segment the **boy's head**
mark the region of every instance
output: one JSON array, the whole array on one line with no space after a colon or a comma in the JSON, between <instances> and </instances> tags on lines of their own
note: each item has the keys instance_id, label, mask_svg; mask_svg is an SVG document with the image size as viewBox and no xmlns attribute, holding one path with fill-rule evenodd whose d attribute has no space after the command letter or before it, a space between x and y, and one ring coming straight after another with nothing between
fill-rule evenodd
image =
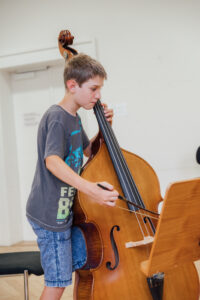
<instances>
[{"instance_id":1,"label":"boy's head","mask_svg":"<svg viewBox=\"0 0 200 300\"><path fill-rule=\"evenodd\" d=\"M89 56L84 54L78 54L68 61L67 62L64 71L64 82L66 89L67 87L67 81L71 79L74 79L78 84L81 87L82 84L90 79L94 78L94 77L98 76L104 79L107 79L107 75L105 70L101 64L97 61Z\"/></svg>"}]
</instances>

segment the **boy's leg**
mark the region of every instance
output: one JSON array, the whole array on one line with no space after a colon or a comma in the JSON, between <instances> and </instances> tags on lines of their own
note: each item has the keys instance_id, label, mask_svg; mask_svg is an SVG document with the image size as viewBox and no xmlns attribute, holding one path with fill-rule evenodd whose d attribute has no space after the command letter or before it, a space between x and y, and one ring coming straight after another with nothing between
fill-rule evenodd
<instances>
[{"instance_id":1,"label":"boy's leg","mask_svg":"<svg viewBox=\"0 0 200 300\"><path fill-rule=\"evenodd\" d=\"M65 287L72 283L72 264L71 241L71 228L63 232L52 232L44 229L40 227L40 226L29 220L32 227L37 236L37 240L40 250L41 262L44 272L45 286L40 299L43 300L59 300L64 292Z\"/></svg>"},{"instance_id":2,"label":"boy's leg","mask_svg":"<svg viewBox=\"0 0 200 300\"><path fill-rule=\"evenodd\" d=\"M40 299L41 300L60 300L61 297L63 293L65 288L53 287L47 287L45 286L41 296Z\"/></svg>"}]
</instances>

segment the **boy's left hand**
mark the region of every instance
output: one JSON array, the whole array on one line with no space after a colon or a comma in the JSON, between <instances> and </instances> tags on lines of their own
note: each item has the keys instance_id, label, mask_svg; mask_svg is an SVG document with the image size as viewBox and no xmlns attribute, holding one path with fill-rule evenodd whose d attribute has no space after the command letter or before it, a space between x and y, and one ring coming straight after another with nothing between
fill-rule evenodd
<instances>
[{"instance_id":1,"label":"boy's left hand","mask_svg":"<svg viewBox=\"0 0 200 300\"><path fill-rule=\"evenodd\" d=\"M113 109L109 109L107 105L108 104L102 103L102 105L104 109L104 113L106 118L108 122L112 125L112 121L114 113L113 114Z\"/></svg>"}]
</instances>

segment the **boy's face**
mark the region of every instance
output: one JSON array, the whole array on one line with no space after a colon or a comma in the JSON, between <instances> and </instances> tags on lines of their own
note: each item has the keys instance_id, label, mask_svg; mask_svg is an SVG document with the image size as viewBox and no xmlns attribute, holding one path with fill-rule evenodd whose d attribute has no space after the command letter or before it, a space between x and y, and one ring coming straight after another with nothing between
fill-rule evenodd
<instances>
[{"instance_id":1,"label":"boy's face","mask_svg":"<svg viewBox=\"0 0 200 300\"><path fill-rule=\"evenodd\" d=\"M103 85L104 81L104 79L98 76L95 77L90 79L82 84L81 87L77 84L75 90L74 97L75 95L75 100L78 106L81 107L82 107L88 110L93 108L97 101L98 100L101 98L101 89Z\"/></svg>"}]
</instances>

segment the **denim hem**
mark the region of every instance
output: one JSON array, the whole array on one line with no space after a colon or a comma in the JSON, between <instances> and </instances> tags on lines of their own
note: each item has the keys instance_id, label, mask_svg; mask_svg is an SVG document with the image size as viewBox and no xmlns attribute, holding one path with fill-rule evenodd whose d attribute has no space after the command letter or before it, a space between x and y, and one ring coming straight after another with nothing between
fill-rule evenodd
<instances>
[{"instance_id":1,"label":"denim hem","mask_svg":"<svg viewBox=\"0 0 200 300\"><path fill-rule=\"evenodd\" d=\"M72 279L64 281L51 281L45 280L45 286L50 287L64 287L68 286L72 284Z\"/></svg>"},{"instance_id":2,"label":"denim hem","mask_svg":"<svg viewBox=\"0 0 200 300\"><path fill-rule=\"evenodd\" d=\"M84 261L80 261L73 265L73 271L77 271L75 270L80 269L85 265L86 261L85 259Z\"/></svg>"}]
</instances>

